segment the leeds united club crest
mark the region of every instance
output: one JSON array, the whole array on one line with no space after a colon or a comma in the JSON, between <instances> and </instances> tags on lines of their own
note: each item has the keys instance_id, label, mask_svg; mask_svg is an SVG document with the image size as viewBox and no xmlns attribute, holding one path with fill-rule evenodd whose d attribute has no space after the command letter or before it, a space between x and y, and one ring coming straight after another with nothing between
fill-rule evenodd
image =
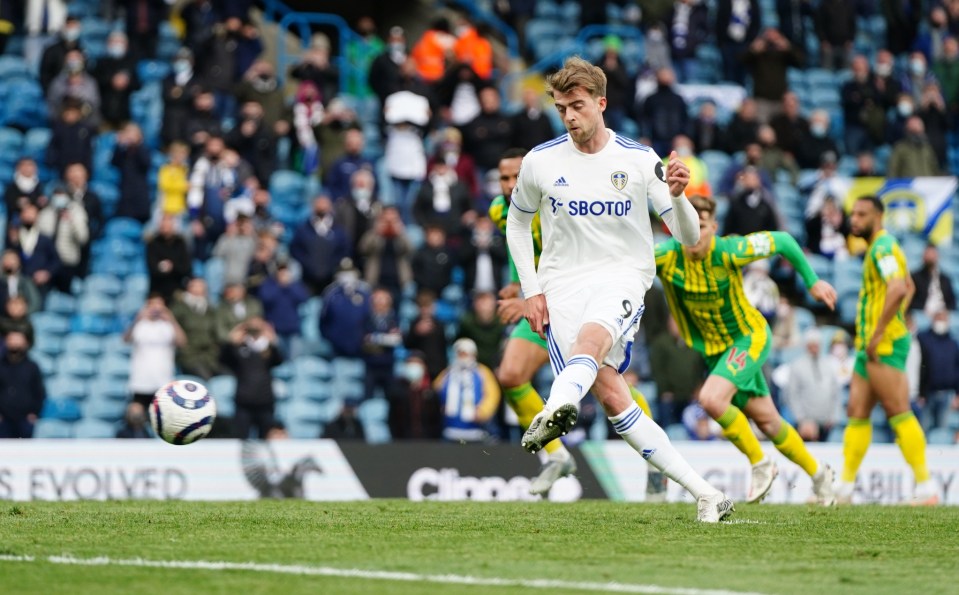
<instances>
[{"instance_id":1,"label":"leeds united club crest","mask_svg":"<svg viewBox=\"0 0 959 595\"><path fill-rule=\"evenodd\" d=\"M626 173L622 171L616 171L611 174L611 181L614 186L617 190L623 190L627 183L628 177Z\"/></svg>"}]
</instances>

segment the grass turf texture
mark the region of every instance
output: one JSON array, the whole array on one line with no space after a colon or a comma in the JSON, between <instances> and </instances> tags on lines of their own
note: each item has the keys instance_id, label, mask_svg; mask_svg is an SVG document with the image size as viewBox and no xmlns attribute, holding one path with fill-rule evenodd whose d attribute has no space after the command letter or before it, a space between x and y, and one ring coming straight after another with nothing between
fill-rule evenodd
<instances>
[{"instance_id":1,"label":"grass turf texture","mask_svg":"<svg viewBox=\"0 0 959 595\"><path fill-rule=\"evenodd\" d=\"M694 522L695 506L582 502L574 504L524 503L415 503L388 500L352 503L314 503L299 501L270 501L223 503L156 502L0 503L0 554L5 555L164 560L252 562L496 578L630 583L675 588L725 589L769 593L955 593L959 552L959 507L921 508L865 506L825 509L809 507L739 504L734 523L703 525ZM299 576L238 570L229 571L52 564L42 559L35 562L0 562L0 590L4 593L405 593L577 593L573 590L419 583L318 576Z\"/></svg>"}]
</instances>

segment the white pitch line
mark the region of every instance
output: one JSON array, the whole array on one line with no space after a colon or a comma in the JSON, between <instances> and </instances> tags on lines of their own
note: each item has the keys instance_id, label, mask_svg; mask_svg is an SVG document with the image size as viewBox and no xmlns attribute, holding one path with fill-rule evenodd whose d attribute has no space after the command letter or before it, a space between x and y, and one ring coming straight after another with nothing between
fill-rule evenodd
<instances>
[{"instance_id":1,"label":"white pitch line","mask_svg":"<svg viewBox=\"0 0 959 595\"><path fill-rule=\"evenodd\" d=\"M78 558L67 556L50 556L46 557L7 555L0 555L0 562L45 562L53 564L84 566L116 566L219 571L240 571L390 581L431 583L494 587L514 587L538 589L563 589L615 593L631 593L665 595L762 595L758 593L727 590L667 587L655 585L566 581L550 579L511 579L448 574L438 575L401 572L260 563L192 560L178 561L174 560L114 559L108 557Z\"/></svg>"}]
</instances>

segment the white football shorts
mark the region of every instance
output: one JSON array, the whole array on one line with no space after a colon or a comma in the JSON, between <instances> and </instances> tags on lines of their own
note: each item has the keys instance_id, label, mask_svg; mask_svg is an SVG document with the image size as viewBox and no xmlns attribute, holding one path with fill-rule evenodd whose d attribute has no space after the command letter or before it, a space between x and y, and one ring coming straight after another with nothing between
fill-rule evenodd
<instances>
[{"instance_id":1,"label":"white football shorts","mask_svg":"<svg viewBox=\"0 0 959 595\"><path fill-rule=\"evenodd\" d=\"M545 293L549 317L549 325L547 331L547 344L553 374L558 374L565 366L581 327L588 322L600 324L609 332L613 340L611 349L600 365L607 365L622 373L629 367L633 339L639 328L640 320L644 310L644 294L641 284L584 284L571 284Z\"/></svg>"}]
</instances>

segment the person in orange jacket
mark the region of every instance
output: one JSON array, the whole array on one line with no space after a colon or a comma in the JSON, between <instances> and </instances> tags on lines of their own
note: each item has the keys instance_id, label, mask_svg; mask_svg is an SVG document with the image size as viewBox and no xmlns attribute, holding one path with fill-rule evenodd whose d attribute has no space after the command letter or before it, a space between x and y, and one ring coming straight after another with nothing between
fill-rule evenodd
<instances>
[{"instance_id":1,"label":"person in orange jacket","mask_svg":"<svg viewBox=\"0 0 959 595\"><path fill-rule=\"evenodd\" d=\"M448 61L452 61L456 38L452 35L450 22L443 16L434 21L413 48L411 56L416 64L418 73L425 82L432 83L440 79L444 74Z\"/></svg>"}]
</instances>

